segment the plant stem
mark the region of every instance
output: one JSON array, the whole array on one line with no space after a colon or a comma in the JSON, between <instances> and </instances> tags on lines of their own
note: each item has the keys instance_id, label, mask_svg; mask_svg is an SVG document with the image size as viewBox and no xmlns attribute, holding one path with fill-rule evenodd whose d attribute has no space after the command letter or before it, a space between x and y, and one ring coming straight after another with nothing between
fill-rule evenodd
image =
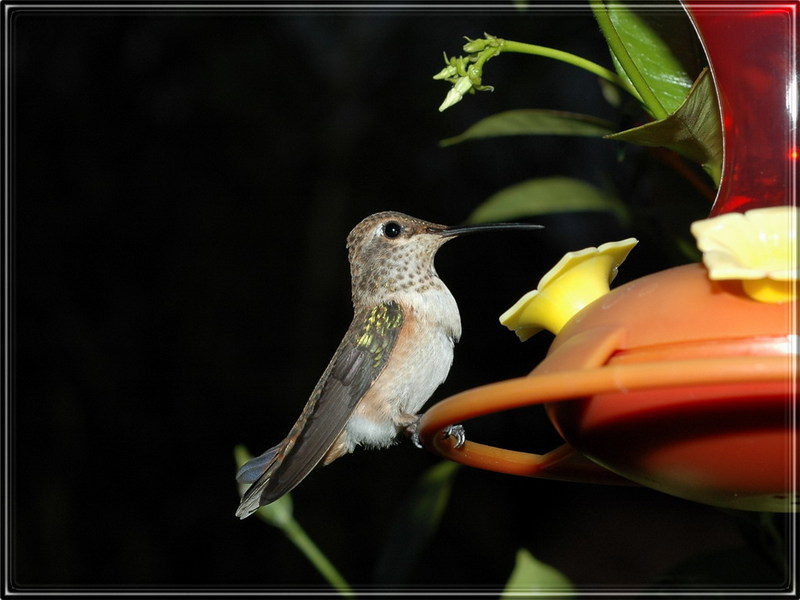
<instances>
[{"instance_id":1,"label":"plant stem","mask_svg":"<svg viewBox=\"0 0 800 600\"><path fill-rule=\"evenodd\" d=\"M282 524L281 528L294 545L299 548L308 559L331 585L343 596L349 598L354 598L355 596L351 588L342 576L330 562L306 533L295 519L291 518Z\"/></svg>"},{"instance_id":2,"label":"plant stem","mask_svg":"<svg viewBox=\"0 0 800 600\"><path fill-rule=\"evenodd\" d=\"M656 120L661 120L670 115L664 108L629 54L612 21L603 0L589 0L596 20L612 52L637 92L636 96L648 109Z\"/></svg>"},{"instance_id":3,"label":"plant stem","mask_svg":"<svg viewBox=\"0 0 800 600\"><path fill-rule=\"evenodd\" d=\"M281 530L287 537L306 557L318 571L339 594L348 598L352 598L356 596L346 581L311 539L296 520L293 515L291 495L287 494L270 505L260 507L255 514L266 523ZM236 464L240 467L252 458L250 454L244 446L238 445L234 449L234 456Z\"/></svg>"},{"instance_id":4,"label":"plant stem","mask_svg":"<svg viewBox=\"0 0 800 600\"><path fill-rule=\"evenodd\" d=\"M512 52L546 57L562 61L590 72L613 84L618 86L625 90L642 103L642 98L637 90L616 73L582 57L566 52L542 46L505 40L502 46L502 52Z\"/></svg>"}]
</instances>

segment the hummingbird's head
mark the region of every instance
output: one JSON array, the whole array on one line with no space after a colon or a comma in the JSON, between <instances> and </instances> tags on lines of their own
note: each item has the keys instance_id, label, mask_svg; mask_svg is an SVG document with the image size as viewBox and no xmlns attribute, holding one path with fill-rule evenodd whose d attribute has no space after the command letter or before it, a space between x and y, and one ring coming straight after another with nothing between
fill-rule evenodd
<instances>
[{"instance_id":1,"label":"hummingbird's head","mask_svg":"<svg viewBox=\"0 0 800 600\"><path fill-rule=\"evenodd\" d=\"M351 270L354 300L357 292L371 295L385 293L389 294L403 290L413 290L424 291L425 286L430 286L438 278L433 265L434 257L439 247L453 236L446 235L447 227L411 217L398 212L388 211L371 215L360 222L349 234L347 240Z\"/></svg>"},{"instance_id":2,"label":"hummingbird's head","mask_svg":"<svg viewBox=\"0 0 800 600\"><path fill-rule=\"evenodd\" d=\"M450 227L429 222L394 211L375 213L361 221L350 233L347 240L351 270L353 296L354 302L367 295L371 300L382 300L393 294L404 291L422 293L431 289L440 289L444 287L434 268L434 258L437 251L446 241L461 234L500 229L534 229L542 226L529 224L499 223Z\"/></svg>"}]
</instances>

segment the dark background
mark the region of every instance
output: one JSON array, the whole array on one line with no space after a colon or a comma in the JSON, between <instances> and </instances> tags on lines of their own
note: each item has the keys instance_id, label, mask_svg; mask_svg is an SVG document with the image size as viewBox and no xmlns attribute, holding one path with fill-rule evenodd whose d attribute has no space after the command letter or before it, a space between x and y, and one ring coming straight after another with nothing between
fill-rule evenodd
<instances>
[{"instance_id":1,"label":"dark background","mask_svg":"<svg viewBox=\"0 0 800 600\"><path fill-rule=\"evenodd\" d=\"M611 65L604 43L588 10L552 12L462 9L434 11L128 10L88 11L19 11L11 14L13 271L12 574L16 586L236 586L317 585L325 582L279 531L254 518L238 521L233 446L241 443L257 454L286 435L351 319L349 276L344 240L351 227L367 214L392 208L437 222L457 224L494 191L530 177L561 175L583 178L647 209L664 189L658 171L635 150L619 163L619 145L585 138L506 138L440 148L437 141L459 133L481 117L512 108L556 108L618 119L591 75L551 60L506 54L488 64L483 81L497 91L477 94L442 114L436 111L449 86L430 77L442 68L442 52L459 55L464 36L494 35L559 48ZM411 577L415 585L503 585L521 546L583 585L645 585L697 553L743 544L736 522L724 512L645 490L537 481L462 468L440 528ZM542 216L545 231L481 235L450 243L439 253L437 269L460 303L464 331L450 376L432 401L473 386L525 374L543 357L551 337L546 332L522 346L496 319L566 252L636 234L642 241L620 272L619 283L673 264L675 254L647 221L626 229L604 214ZM293 494L297 518L351 584L370 584L392 518L420 475L438 459L404 442L384 452L358 452L312 474ZM559 443L540 408L476 421L467 431L476 439L542 452Z\"/></svg>"}]
</instances>

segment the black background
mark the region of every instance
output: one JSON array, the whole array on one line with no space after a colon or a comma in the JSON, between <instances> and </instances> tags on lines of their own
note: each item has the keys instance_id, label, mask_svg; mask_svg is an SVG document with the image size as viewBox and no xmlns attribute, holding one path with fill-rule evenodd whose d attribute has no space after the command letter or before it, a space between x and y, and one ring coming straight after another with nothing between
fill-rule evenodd
<instances>
[{"instance_id":1,"label":"black background","mask_svg":"<svg viewBox=\"0 0 800 600\"><path fill-rule=\"evenodd\" d=\"M551 60L506 54L488 64L483 80L497 91L469 97L441 115L437 110L449 86L430 77L443 67L441 53L459 54L463 39L488 33L566 50L610 66L605 45L588 10L376 10L197 10L19 11L10 15L13 248L13 582L19 586L154 585L317 585L325 582L281 533L254 518L238 521L233 446L241 443L257 454L286 435L350 321L351 309L345 236L367 214L392 208L440 223L457 224L494 191L532 176L566 175L614 188L627 202L649 205L662 189L636 150L619 163L617 144L584 138L504 138L440 148L437 141L459 133L481 117L512 108L555 108L618 119L591 75ZM723 512L638 488L611 488L532 480L461 469L439 532L420 559L411 582L418 585L503 585L521 546L583 585L643 585L698 552L742 544L735 523ZM643 240L620 272L619 283L673 264L673 253L649 228L625 228L604 214L542 216L546 231L479 235L450 243L438 254L437 269L460 303L464 332L450 376L432 401L476 385L526 374L543 356L551 338L546 332L522 346L496 319L566 252L636 234ZM293 494L297 519L352 584L370 584L393 515L420 475L438 459L404 442L384 452L360 451L312 474ZM477 421L467 434L515 448L544 452L559 442L541 410Z\"/></svg>"}]
</instances>

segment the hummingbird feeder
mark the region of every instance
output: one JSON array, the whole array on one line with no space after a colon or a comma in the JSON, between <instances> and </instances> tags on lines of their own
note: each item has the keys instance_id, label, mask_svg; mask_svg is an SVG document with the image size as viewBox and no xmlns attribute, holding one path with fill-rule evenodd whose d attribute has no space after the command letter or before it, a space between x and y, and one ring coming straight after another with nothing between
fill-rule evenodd
<instances>
[{"instance_id":1,"label":"hummingbird feeder","mask_svg":"<svg viewBox=\"0 0 800 600\"><path fill-rule=\"evenodd\" d=\"M794 140L797 125L796 70L793 41L787 33L793 13L757 5L716 7L693 0L683 1L704 45L714 77L722 115L724 146L722 182L709 218L691 225L704 261L653 273L609 291L609 284L636 241L629 239L567 254L540 282L538 288L523 297L500 319L523 340L544 328L557 334L545 358L529 375L468 390L435 404L421 419L418 432L424 445L439 455L470 466L516 475L596 483L642 485L679 497L716 506L748 510L786 512L797 510L796 400L797 396L797 211L792 196L798 158ZM468 440L460 446L443 433L449 425L492 413L541 403L565 444L543 455L508 450Z\"/></svg>"}]
</instances>

